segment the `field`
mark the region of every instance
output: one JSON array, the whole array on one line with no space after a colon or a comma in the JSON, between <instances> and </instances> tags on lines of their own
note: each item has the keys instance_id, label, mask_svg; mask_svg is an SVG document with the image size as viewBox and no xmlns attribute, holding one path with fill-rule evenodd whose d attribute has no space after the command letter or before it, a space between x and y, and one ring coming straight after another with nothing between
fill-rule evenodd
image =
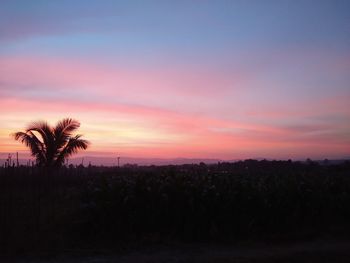
<instances>
[{"instance_id":1,"label":"field","mask_svg":"<svg viewBox=\"0 0 350 263\"><path fill-rule=\"evenodd\" d=\"M262 161L248 160L234 163L220 163L211 165L197 164L174 166L143 166L127 165L123 167L71 167L53 171L32 167L14 167L0 168L0 247L3 255L17 255L46 251L62 251L74 249L106 249L117 251L148 245L201 243L212 244L258 244L294 242L305 242L325 237L345 241L350 231L350 162L333 165L327 163L279 161Z\"/></svg>"}]
</instances>

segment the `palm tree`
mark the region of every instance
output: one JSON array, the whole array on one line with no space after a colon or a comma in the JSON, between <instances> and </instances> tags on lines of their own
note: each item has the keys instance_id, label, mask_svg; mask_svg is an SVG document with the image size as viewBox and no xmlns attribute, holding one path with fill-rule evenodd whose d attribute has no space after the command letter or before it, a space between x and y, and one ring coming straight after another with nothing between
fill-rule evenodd
<instances>
[{"instance_id":1,"label":"palm tree","mask_svg":"<svg viewBox=\"0 0 350 263\"><path fill-rule=\"evenodd\" d=\"M87 140L81 139L82 135L77 135L73 136L72 133L80 127L80 123L76 120L69 118L65 118L57 123L55 127L51 127L47 122L41 121L31 123L28 127L25 132L17 132L13 134L15 140L20 141L30 148L31 154L36 158L38 166L53 167L60 167L68 157L77 152L81 149L85 150L90 143Z\"/></svg>"}]
</instances>

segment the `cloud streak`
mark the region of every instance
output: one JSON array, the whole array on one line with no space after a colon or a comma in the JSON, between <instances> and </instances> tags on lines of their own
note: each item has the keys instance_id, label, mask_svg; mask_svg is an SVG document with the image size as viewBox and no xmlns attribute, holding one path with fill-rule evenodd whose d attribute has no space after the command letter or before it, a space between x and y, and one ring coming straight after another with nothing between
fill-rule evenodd
<instances>
[{"instance_id":1,"label":"cloud streak","mask_svg":"<svg viewBox=\"0 0 350 263\"><path fill-rule=\"evenodd\" d=\"M81 131L93 142L89 154L111 154L117 152L124 155L144 157L202 157L230 159L255 157L278 158L335 158L349 156L350 110L349 44L347 4L334 4L325 0L317 5L306 3L301 4L267 3L204 3L197 5L190 3L165 3L133 4L108 1L103 3L62 1L43 5L43 1L18 2L14 0L3 5L0 12L0 152L19 150L24 151L23 147L9 137L10 133L22 129L29 121L45 119L53 123L67 116L79 119L82 123Z\"/></svg>"}]
</instances>

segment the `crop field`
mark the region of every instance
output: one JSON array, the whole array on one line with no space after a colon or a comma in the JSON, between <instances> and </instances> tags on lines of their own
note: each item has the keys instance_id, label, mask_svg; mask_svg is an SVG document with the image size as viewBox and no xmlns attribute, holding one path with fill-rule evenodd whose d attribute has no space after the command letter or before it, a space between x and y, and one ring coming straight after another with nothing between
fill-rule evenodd
<instances>
[{"instance_id":1,"label":"crop field","mask_svg":"<svg viewBox=\"0 0 350 263\"><path fill-rule=\"evenodd\" d=\"M220 163L211 165L199 164L172 166L143 166L127 165L123 167L74 167L51 171L34 167L14 167L0 168L0 245L2 252L11 253L49 249L92 247L116 247L146 243L175 242L240 242L246 240L267 240L271 241L298 240L307 240L325 235L330 235L346 237L350 229L350 162L335 165L321 164L315 162L267 161L246 160L234 163Z\"/></svg>"}]
</instances>

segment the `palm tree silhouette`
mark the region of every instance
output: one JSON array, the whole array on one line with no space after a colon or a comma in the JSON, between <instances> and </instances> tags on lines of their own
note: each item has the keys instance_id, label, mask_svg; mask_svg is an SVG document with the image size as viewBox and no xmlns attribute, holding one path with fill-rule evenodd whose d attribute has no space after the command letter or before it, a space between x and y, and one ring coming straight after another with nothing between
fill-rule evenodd
<instances>
[{"instance_id":1,"label":"palm tree silhouette","mask_svg":"<svg viewBox=\"0 0 350 263\"><path fill-rule=\"evenodd\" d=\"M68 157L77 152L81 149L85 150L90 143L87 140L81 139L82 135L77 135L73 136L72 133L80 127L80 123L76 120L69 118L65 118L57 123L55 127L51 127L47 122L41 121L31 123L28 127L25 132L17 132L13 134L15 140L20 141L30 148L31 154L36 158L38 166L53 167L60 167Z\"/></svg>"}]
</instances>

